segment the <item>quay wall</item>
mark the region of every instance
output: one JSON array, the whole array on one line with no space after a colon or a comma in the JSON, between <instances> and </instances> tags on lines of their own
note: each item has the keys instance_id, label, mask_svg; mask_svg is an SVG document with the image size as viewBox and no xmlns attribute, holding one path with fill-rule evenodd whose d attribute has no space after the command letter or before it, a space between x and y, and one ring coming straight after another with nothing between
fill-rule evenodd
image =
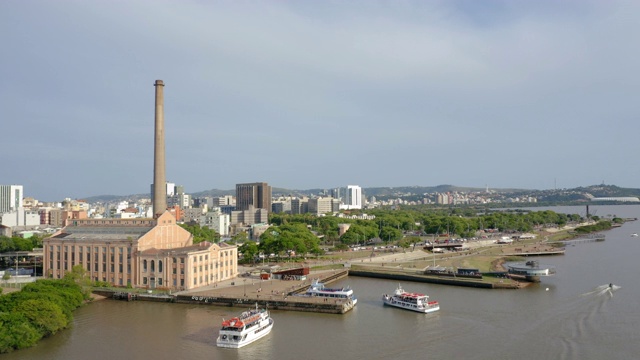
<instances>
[{"instance_id":1,"label":"quay wall","mask_svg":"<svg viewBox=\"0 0 640 360\"><path fill-rule=\"evenodd\" d=\"M391 273L375 271L355 269L351 269L348 274L351 276L356 276L396 280L431 283L446 285L450 285L491 289L495 288L510 289L517 289L518 287L514 285L504 284L496 284L475 280L446 277L427 276L416 274L409 274Z\"/></svg>"},{"instance_id":2,"label":"quay wall","mask_svg":"<svg viewBox=\"0 0 640 360\"><path fill-rule=\"evenodd\" d=\"M280 310L338 314L343 314L352 309L354 305L349 301L320 302L304 300L316 300L310 298L296 297L279 300L271 300L247 298L236 298L190 295L178 295L175 302L202 305L210 305L232 307L241 307L252 308L257 303L259 307L265 307L271 310Z\"/></svg>"},{"instance_id":3,"label":"quay wall","mask_svg":"<svg viewBox=\"0 0 640 360\"><path fill-rule=\"evenodd\" d=\"M176 303L189 304L252 308L257 303L259 306L274 310L282 310L323 313L343 314L355 307L350 301L336 300L332 299L327 302L320 301L316 298L309 298L298 296L286 297L283 299L272 300L252 298L238 298L219 296L185 295L152 295L136 294L132 297L121 296L122 292L118 292L110 290L94 290L93 294L99 295L109 299L114 299L127 301L146 301Z\"/></svg>"},{"instance_id":4,"label":"quay wall","mask_svg":"<svg viewBox=\"0 0 640 360\"><path fill-rule=\"evenodd\" d=\"M343 314L355 307L350 300L334 299L327 299L319 297L309 297L301 296L310 285L297 286L282 295L254 294L247 296L241 288L235 291L231 288L224 289L222 288L209 292L185 294L163 294L131 293L122 290L96 289L92 293L111 299L130 301L147 301L219 306L232 307L244 307L249 308L254 307L256 303L260 306L270 309L322 313ZM318 276L319 281L327 284L345 278L349 275L348 269L337 272L326 273ZM282 285L289 285L286 281Z\"/></svg>"}]
</instances>

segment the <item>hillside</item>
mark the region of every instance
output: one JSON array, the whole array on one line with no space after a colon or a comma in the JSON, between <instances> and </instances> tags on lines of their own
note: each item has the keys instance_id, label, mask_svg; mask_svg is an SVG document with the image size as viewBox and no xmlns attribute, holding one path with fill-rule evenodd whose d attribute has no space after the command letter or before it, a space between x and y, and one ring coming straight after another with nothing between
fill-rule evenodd
<instances>
[{"instance_id":1,"label":"hillside","mask_svg":"<svg viewBox=\"0 0 640 360\"><path fill-rule=\"evenodd\" d=\"M516 196L529 196L536 197L539 202L554 203L563 203L579 201L589 201L589 197L640 197L640 189L630 188L623 188L613 185L594 185L569 189L536 190L516 189L490 189L492 193L509 194ZM436 186L413 186L391 187L379 187L363 188L363 193L368 197L384 198L395 197L401 198L408 197L418 197L424 194L455 192L485 192L484 188L461 187L452 185L440 185ZM125 196L109 195L102 195L84 198L88 203L112 203L122 201L135 201L145 198L149 198L150 194L134 194ZM278 188L272 188L272 196L307 196L323 194L327 189L313 189L301 190ZM190 193L194 198L205 197L217 197L227 195L235 195L235 189L225 190L211 189L203 191Z\"/></svg>"}]
</instances>

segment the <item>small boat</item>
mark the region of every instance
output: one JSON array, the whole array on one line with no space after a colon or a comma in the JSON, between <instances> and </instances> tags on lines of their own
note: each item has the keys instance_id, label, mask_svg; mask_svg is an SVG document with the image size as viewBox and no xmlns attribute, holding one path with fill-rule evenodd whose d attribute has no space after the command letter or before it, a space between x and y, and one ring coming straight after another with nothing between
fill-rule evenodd
<instances>
[{"instance_id":1,"label":"small boat","mask_svg":"<svg viewBox=\"0 0 640 360\"><path fill-rule=\"evenodd\" d=\"M632 235L631 233L631 237L638 237L638 234L637 233L633 233Z\"/></svg>"},{"instance_id":2,"label":"small boat","mask_svg":"<svg viewBox=\"0 0 640 360\"><path fill-rule=\"evenodd\" d=\"M223 320L222 327L219 332L216 344L218 347L229 348L240 348L253 342L269 334L272 329L274 322L269 313L266 309L259 309L256 303L256 308L242 313L239 317L234 317L228 320Z\"/></svg>"},{"instance_id":3,"label":"small boat","mask_svg":"<svg viewBox=\"0 0 640 360\"><path fill-rule=\"evenodd\" d=\"M328 288L322 283L315 279L311 284L307 290L304 296L313 296L329 298L338 299L343 299L352 301L355 306L357 302L357 299L354 295L353 291L350 287L336 288Z\"/></svg>"},{"instance_id":4,"label":"small boat","mask_svg":"<svg viewBox=\"0 0 640 360\"><path fill-rule=\"evenodd\" d=\"M417 293L410 293L406 292L399 284L393 295L383 294L382 298L385 305L387 305L409 310L426 314L434 312L440 309L438 301L428 301L428 295Z\"/></svg>"}]
</instances>

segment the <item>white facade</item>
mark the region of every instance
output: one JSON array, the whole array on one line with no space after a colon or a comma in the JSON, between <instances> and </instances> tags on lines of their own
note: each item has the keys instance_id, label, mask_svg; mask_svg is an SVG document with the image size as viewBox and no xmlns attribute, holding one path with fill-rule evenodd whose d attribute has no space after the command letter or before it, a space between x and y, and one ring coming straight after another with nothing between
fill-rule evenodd
<instances>
[{"instance_id":1,"label":"white facade","mask_svg":"<svg viewBox=\"0 0 640 360\"><path fill-rule=\"evenodd\" d=\"M116 214L120 213L124 210L130 207L128 201L120 201L116 206L115 210Z\"/></svg>"},{"instance_id":2,"label":"white facade","mask_svg":"<svg viewBox=\"0 0 640 360\"><path fill-rule=\"evenodd\" d=\"M167 196L172 196L176 194L176 185L175 183L171 183L167 182L166 185Z\"/></svg>"},{"instance_id":3,"label":"white facade","mask_svg":"<svg viewBox=\"0 0 640 360\"><path fill-rule=\"evenodd\" d=\"M140 217L137 213L129 212L118 212L114 214L113 218L126 219L138 218Z\"/></svg>"},{"instance_id":4,"label":"white facade","mask_svg":"<svg viewBox=\"0 0 640 360\"><path fill-rule=\"evenodd\" d=\"M0 213L10 212L22 207L22 201L24 197L23 185L0 185Z\"/></svg>"},{"instance_id":5,"label":"white facade","mask_svg":"<svg viewBox=\"0 0 640 360\"><path fill-rule=\"evenodd\" d=\"M354 185L348 185L346 191L345 197L343 203L343 205L339 208L344 209L362 209L362 190L360 186Z\"/></svg>"},{"instance_id":6,"label":"white facade","mask_svg":"<svg viewBox=\"0 0 640 360\"><path fill-rule=\"evenodd\" d=\"M204 214L200 218L200 226L206 226L214 230L222 236L228 236L230 227L230 216L221 212L219 208L215 208L210 211Z\"/></svg>"},{"instance_id":7,"label":"white facade","mask_svg":"<svg viewBox=\"0 0 640 360\"><path fill-rule=\"evenodd\" d=\"M10 212L6 212L0 215L0 224L9 227L31 227L40 225L40 214L36 211L28 211L21 207L16 210Z\"/></svg>"}]
</instances>

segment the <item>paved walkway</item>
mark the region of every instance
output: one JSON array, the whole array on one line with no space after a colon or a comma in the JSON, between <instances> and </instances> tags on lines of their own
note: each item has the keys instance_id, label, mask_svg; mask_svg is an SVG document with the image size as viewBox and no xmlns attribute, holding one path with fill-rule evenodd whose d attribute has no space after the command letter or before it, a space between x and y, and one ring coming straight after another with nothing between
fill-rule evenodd
<instances>
[{"instance_id":1,"label":"paved walkway","mask_svg":"<svg viewBox=\"0 0 640 360\"><path fill-rule=\"evenodd\" d=\"M183 291L176 294L185 295L216 297L221 297L259 299L275 300L288 298L290 300L295 297L286 295L292 291L310 285L313 279L322 279L339 272L336 270L324 270L310 273L306 280L279 280L275 279L263 280L253 276L243 277L238 277L234 279L222 281L217 284L187 291ZM318 299L318 301L324 301L324 299Z\"/></svg>"}]
</instances>

